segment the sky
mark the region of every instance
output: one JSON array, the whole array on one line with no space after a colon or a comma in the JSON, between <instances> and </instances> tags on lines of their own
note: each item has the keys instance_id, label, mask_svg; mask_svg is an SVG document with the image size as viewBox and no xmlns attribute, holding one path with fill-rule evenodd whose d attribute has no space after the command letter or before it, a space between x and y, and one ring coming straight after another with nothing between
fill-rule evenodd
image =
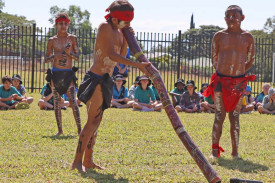
<instances>
[{"instance_id":1,"label":"sky","mask_svg":"<svg viewBox=\"0 0 275 183\"><path fill-rule=\"evenodd\" d=\"M242 28L246 30L262 29L268 17L275 16L275 0L128 0L135 7L135 17L131 24L136 32L171 33L176 33L180 30L185 31L190 28L190 19L193 12L196 29L201 25L216 25L222 27L226 27L224 19L224 13L227 7L234 4L239 5L243 10L246 17L242 24ZM69 5L76 5L81 7L82 11L87 10L91 13L90 20L93 28L97 27L101 22L105 21L104 17L107 13L104 11L114 0L4 0L5 6L3 12L24 16L29 20L35 20L38 27L52 27L49 21L50 15L49 11L51 6L57 5L59 7L68 9Z\"/></svg>"}]
</instances>

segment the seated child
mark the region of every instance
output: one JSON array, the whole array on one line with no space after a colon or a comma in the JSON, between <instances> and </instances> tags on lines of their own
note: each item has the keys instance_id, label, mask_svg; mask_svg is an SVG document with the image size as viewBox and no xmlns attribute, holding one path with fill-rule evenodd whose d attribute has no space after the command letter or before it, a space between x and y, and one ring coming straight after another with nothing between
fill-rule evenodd
<instances>
[{"instance_id":1,"label":"seated child","mask_svg":"<svg viewBox=\"0 0 275 183\"><path fill-rule=\"evenodd\" d=\"M6 75L7 76L2 77L2 85L0 85L0 108L3 110L11 109L15 109L15 107L23 98L21 94L19 93L15 87L11 86L12 82L12 81L11 77Z\"/></svg>"},{"instance_id":2,"label":"seated child","mask_svg":"<svg viewBox=\"0 0 275 183\"><path fill-rule=\"evenodd\" d=\"M200 96L202 102L203 102L205 98L202 94L207 88L209 85L208 83L202 83L201 85L201 89L199 93L198 93Z\"/></svg>"},{"instance_id":3,"label":"seated child","mask_svg":"<svg viewBox=\"0 0 275 183\"><path fill-rule=\"evenodd\" d=\"M245 101L245 105L242 105L241 110L240 112L243 113L251 113L252 110L253 112L255 103L253 96L252 98L251 94L251 90L252 92L251 86L247 85L246 91L244 93L244 97L243 97Z\"/></svg>"},{"instance_id":4,"label":"seated child","mask_svg":"<svg viewBox=\"0 0 275 183\"><path fill-rule=\"evenodd\" d=\"M275 115L275 88L269 88L268 95L265 96L263 100L263 103L262 104L258 106L258 109L261 114L271 114Z\"/></svg>"},{"instance_id":5,"label":"seated child","mask_svg":"<svg viewBox=\"0 0 275 183\"><path fill-rule=\"evenodd\" d=\"M122 75L119 74L115 76L114 79L115 84L113 86L113 97L111 101L111 103L112 107L123 108L129 108L133 106L134 101L130 101L128 97L128 93L127 88L123 85L127 82L126 81Z\"/></svg>"},{"instance_id":6,"label":"seated child","mask_svg":"<svg viewBox=\"0 0 275 183\"><path fill-rule=\"evenodd\" d=\"M205 112L214 113L215 113L215 105L213 100L212 95L209 96L204 98L204 100L201 104L201 105L205 110Z\"/></svg>"},{"instance_id":7,"label":"seated child","mask_svg":"<svg viewBox=\"0 0 275 183\"><path fill-rule=\"evenodd\" d=\"M271 87L269 83L264 83L262 87L262 92L258 94L255 98L255 104L256 102L255 107L256 111L257 110L258 106L262 104L263 100L263 98L267 95L268 95L269 88Z\"/></svg>"},{"instance_id":8,"label":"seated child","mask_svg":"<svg viewBox=\"0 0 275 183\"><path fill-rule=\"evenodd\" d=\"M133 85L129 88L128 95L128 96L130 100L134 100L134 95L136 87L139 86L138 84L140 76L137 76Z\"/></svg>"},{"instance_id":9,"label":"seated child","mask_svg":"<svg viewBox=\"0 0 275 183\"><path fill-rule=\"evenodd\" d=\"M160 112L163 106L162 105L162 104L157 102L155 96L154 91L149 87L151 84L151 80L146 76L141 76L138 83L139 86L135 88L135 101L133 105L133 108L137 110L146 111L158 111Z\"/></svg>"},{"instance_id":10,"label":"seated child","mask_svg":"<svg viewBox=\"0 0 275 183\"><path fill-rule=\"evenodd\" d=\"M41 93L42 97L41 98L38 102L38 106L39 106L41 110L52 110L54 109L54 105L52 89L51 90L52 85L51 82L49 82L45 85L44 85L40 93ZM63 97L64 97L62 94L61 101L61 109L67 110L66 109L66 107L69 106L69 102L64 100Z\"/></svg>"},{"instance_id":11,"label":"seated child","mask_svg":"<svg viewBox=\"0 0 275 183\"><path fill-rule=\"evenodd\" d=\"M171 94L173 106L176 107L174 106L179 105L180 99L182 95L186 90L184 89L185 85L184 80L182 79L177 79L176 83L174 84L175 88L176 89L174 89L170 92L169 93L170 96Z\"/></svg>"},{"instance_id":12,"label":"seated child","mask_svg":"<svg viewBox=\"0 0 275 183\"><path fill-rule=\"evenodd\" d=\"M185 89L187 90L182 96L179 105L178 105L174 108L179 112L185 111L185 112L189 113L200 112L204 111L204 109L200 104L200 98L199 94L195 92L196 87L194 81L192 80L188 80L186 84Z\"/></svg>"},{"instance_id":13,"label":"seated child","mask_svg":"<svg viewBox=\"0 0 275 183\"><path fill-rule=\"evenodd\" d=\"M23 97L24 98L20 101L30 104L33 102L33 97L27 97L26 94L26 90L24 86L22 85L22 81L20 75L16 74L14 74L12 78L12 86L16 88Z\"/></svg>"}]
</instances>

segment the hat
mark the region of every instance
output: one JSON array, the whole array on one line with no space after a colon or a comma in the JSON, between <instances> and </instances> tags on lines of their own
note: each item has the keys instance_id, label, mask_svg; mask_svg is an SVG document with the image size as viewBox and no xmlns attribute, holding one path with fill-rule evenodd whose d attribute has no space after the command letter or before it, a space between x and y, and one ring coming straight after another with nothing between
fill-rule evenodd
<instances>
[{"instance_id":1,"label":"hat","mask_svg":"<svg viewBox=\"0 0 275 183\"><path fill-rule=\"evenodd\" d=\"M149 80L149 82L147 86L150 86L152 82L151 82L150 78L144 75L140 77L139 80L138 84L141 85L140 82L142 80Z\"/></svg>"},{"instance_id":2,"label":"hat","mask_svg":"<svg viewBox=\"0 0 275 183\"><path fill-rule=\"evenodd\" d=\"M177 79L177 80L174 85L174 87L178 87L177 86L178 83L182 83L184 88L185 84L183 79Z\"/></svg>"},{"instance_id":3,"label":"hat","mask_svg":"<svg viewBox=\"0 0 275 183\"><path fill-rule=\"evenodd\" d=\"M247 85L246 90L247 91L251 92L252 91L251 86Z\"/></svg>"},{"instance_id":4,"label":"hat","mask_svg":"<svg viewBox=\"0 0 275 183\"><path fill-rule=\"evenodd\" d=\"M114 77L114 81L121 80L123 81L122 85L123 85L127 82L126 81L122 75L118 74Z\"/></svg>"},{"instance_id":5,"label":"hat","mask_svg":"<svg viewBox=\"0 0 275 183\"><path fill-rule=\"evenodd\" d=\"M210 85L207 83L202 83L201 86L202 89L204 86L208 87Z\"/></svg>"},{"instance_id":6,"label":"hat","mask_svg":"<svg viewBox=\"0 0 275 183\"><path fill-rule=\"evenodd\" d=\"M16 79L20 81L20 84L22 84L22 81L20 75L16 74L15 73L12 77L12 80Z\"/></svg>"},{"instance_id":7,"label":"hat","mask_svg":"<svg viewBox=\"0 0 275 183\"><path fill-rule=\"evenodd\" d=\"M140 76L137 76L135 80L134 84L138 84L139 82Z\"/></svg>"},{"instance_id":8,"label":"hat","mask_svg":"<svg viewBox=\"0 0 275 183\"><path fill-rule=\"evenodd\" d=\"M198 88L196 87L194 81L192 80L188 80L185 86L185 90L187 90L187 86L192 85L194 88L194 90Z\"/></svg>"}]
</instances>

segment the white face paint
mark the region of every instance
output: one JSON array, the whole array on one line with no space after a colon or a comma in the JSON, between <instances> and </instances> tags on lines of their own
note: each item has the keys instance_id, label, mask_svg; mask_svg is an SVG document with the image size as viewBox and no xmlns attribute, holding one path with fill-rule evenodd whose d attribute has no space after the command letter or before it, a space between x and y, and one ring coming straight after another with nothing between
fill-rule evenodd
<instances>
[{"instance_id":1,"label":"white face paint","mask_svg":"<svg viewBox=\"0 0 275 183\"><path fill-rule=\"evenodd\" d=\"M125 25L125 21L120 21L118 25L118 29L120 29L124 28L126 24Z\"/></svg>"}]
</instances>

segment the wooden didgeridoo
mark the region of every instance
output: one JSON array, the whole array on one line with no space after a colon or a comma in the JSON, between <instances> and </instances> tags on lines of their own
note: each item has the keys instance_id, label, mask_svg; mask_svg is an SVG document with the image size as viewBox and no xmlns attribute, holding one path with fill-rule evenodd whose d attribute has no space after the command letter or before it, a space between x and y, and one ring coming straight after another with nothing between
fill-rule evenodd
<instances>
[{"instance_id":1,"label":"wooden didgeridoo","mask_svg":"<svg viewBox=\"0 0 275 183\"><path fill-rule=\"evenodd\" d=\"M175 131L178 135L184 145L199 167L208 181L208 182L212 183L216 183L221 182L221 179L219 178L217 173L201 152L197 146L193 141L186 131L179 117L172 104L160 74L158 70L152 65L146 69L148 71L161 100L164 108L168 116ZM124 28L122 31L124 36L126 39L128 44L131 51L139 62L149 62L143 53L133 33L129 32L129 28Z\"/></svg>"}]
</instances>

